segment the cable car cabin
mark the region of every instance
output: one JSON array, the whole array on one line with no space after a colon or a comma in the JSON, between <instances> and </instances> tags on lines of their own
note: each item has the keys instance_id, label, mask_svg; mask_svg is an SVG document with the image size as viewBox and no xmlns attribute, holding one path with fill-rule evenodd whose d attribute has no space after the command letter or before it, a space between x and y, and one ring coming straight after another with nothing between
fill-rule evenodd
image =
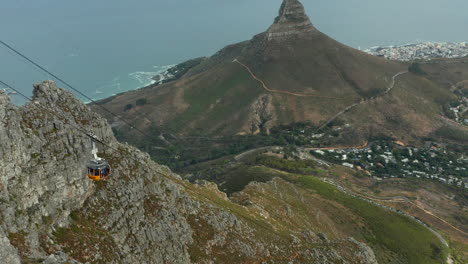
<instances>
[{"instance_id":1,"label":"cable car cabin","mask_svg":"<svg viewBox=\"0 0 468 264\"><path fill-rule=\"evenodd\" d=\"M87 165L88 173L88 177L93 180L97 181L104 180L111 174L111 169L107 161L103 159L99 159L99 160L94 159L89 161Z\"/></svg>"}]
</instances>

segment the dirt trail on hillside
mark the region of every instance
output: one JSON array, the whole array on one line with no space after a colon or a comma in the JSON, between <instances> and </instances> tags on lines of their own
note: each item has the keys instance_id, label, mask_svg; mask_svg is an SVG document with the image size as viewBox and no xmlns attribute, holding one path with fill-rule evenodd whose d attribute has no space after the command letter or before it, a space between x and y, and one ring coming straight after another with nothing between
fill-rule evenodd
<instances>
[{"instance_id":1,"label":"dirt trail on hillside","mask_svg":"<svg viewBox=\"0 0 468 264\"><path fill-rule=\"evenodd\" d=\"M237 59L233 59L233 63L237 63L246 69L252 77L252 78L261 83L262 86L266 91L274 93L279 93L300 97L313 97L331 99L340 100L347 99L345 98L331 97L323 96L312 94L302 94L285 91L280 90L270 89L265 83L265 82L258 78L249 67L241 62Z\"/></svg>"},{"instance_id":2,"label":"dirt trail on hillside","mask_svg":"<svg viewBox=\"0 0 468 264\"><path fill-rule=\"evenodd\" d=\"M401 71L403 72L399 72L392 77L392 82L382 94L372 97L368 99L363 99L359 102L353 104L347 107L335 115L323 124L318 128L318 131L322 130L324 127L328 125L342 115L348 112L352 109L360 105L365 103L370 102L378 98L382 97L386 95L395 87L397 78L402 75L403 75L409 72L407 71Z\"/></svg>"}]
</instances>

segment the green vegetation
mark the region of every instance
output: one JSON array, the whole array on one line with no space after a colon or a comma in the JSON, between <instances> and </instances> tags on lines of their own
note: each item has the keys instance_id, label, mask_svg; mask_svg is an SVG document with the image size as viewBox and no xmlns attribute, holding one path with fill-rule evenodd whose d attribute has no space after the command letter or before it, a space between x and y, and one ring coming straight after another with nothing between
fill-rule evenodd
<instances>
[{"instance_id":1,"label":"green vegetation","mask_svg":"<svg viewBox=\"0 0 468 264\"><path fill-rule=\"evenodd\" d=\"M297 173L309 175L316 175L318 170L316 169L317 163L311 160L289 160L280 158L273 156L261 155L256 157L252 161L248 162L252 165L261 165L272 168L293 173Z\"/></svg>"},{"instance_id":2,"label":"green vegetation","mask_svg":"<svg viewBox=\"0 0 468 264\"><path fill-rule=\"evenodd\" d=\"M251 181L264 182L276 177L284 179L332 201L337 202L350 209L362 219L366 227L354 234L356 238L366 240L376 251L380 262L388 261L379 254L381 248L394 252L403 263L441 263L446 258L447 250L433 234L418 223L411 219L339 191L333 186L323 182L312 176L286 173L285 170L294 171L303 171L322 176L328 173L313 168L317 165L306 161L284 160L278 157L263 155L255 155L244 163L219 173L224 177L213 179L217 182L225 182L221 186L229 192L241 190ZM302 208L299 204L293 208Z\"/></svg>"},{"instance_id":3,"label":"green vegetation","mask_svg":"<svg viewBox=\"0 0 468 264\"><path fill-rule=\"evenodd\" d=\"M177 170L200 163L221 158L226 156L235 155L248 150L259 147L280 145L283 144L271 136L263 134L255 135L237 136L239 135L211 138L201 136L183 137L175 139L168 136L167 137L171 144L169 145L159 137L160 133L158 129L153 128L149 134L154 136L154 138L137 143L137 147L147 152L158 162L167 165L172 169ZM117 131L116 136L119 140L124 138L120 137L122 133ZM163 148L154 148L150 146L166 146Z\"/></svg>"},{"instance_id":4,"label":"green vegetation","mask_svg":"<svg viewBox=\"0 0 468 264\"><path fill-rule=\"evenodd\" d=\"M243 105L247 105L251 102L245 99L247 95L240 86L251 81L251 79L249 75L243 71L239 71L232 75L218 84L204 87L200 89L189 89L184 92L184 101L190 105L188 109L173 120L166 126L169 131L178 131L194 120L202 116L206 118L208 113L213 120L206 124L210 126L216 121L225 120L227 113L231 113L238 109ZM216 105L212 104L220 98L224 97L227 96L231 99L224 101ZM248 91L258 95L259 91L252 91ZM211 107L215 107L210 111L209 111Z\"/></svg>"},{"instance_id":5,"label":"green vegetation","mask_svg":"<svg viewBox=\"0 0 468 264\"><path fill-rule=\"evenodd\" d=\"M419 263L423 264L436 263L443 263L447 256L447 250L433 234L419 224L409 218L405 217L346 194L338 190L333 186L310 176L296 175L295 176L289 175L287 179L317 193L323 197L340 203L354 211L355 213L364 218L371 232L369 233L364 233L365 239L375 247L383 246L397 253L409 263Z\"/></svg>"},{"instance_id":6,"label":"green vegetation","mask_svg":"<svg viewBox=\"0 0 468 264\"><path fill-rule=\"evenodd\" d=\"M440 137L441 137L457 141L464 143L468 143L468 132L467 132L463 130L451 127L441 127L443 128L439 128L435 133L435 136Z\"/></svg>"},{"instance_id":7,"label":"green vegetation","mask_svg":"<svg viewBox=\"0 0 468 264\"><path fill-rule=\"evenodd\" d=\"M204 250L206 241L212 240L215 234L215 231L211 225L202 218L198 218L194 215L190 215L187 220L190 225L194 231L194 233L192 236L194 240L188 249L190 256L192 262L196 263L205 259L209 259L210 255L209 257Z\"/></svg>"},{"instance_id":8,"label":"green vegetation","mask_svg":"<svg viewBox=\"0 0 468 264\"><path fill-rule=\"evenodd\" d=\"M137 100L136 101L136 106L142 106L146 104L147 104L147 99L145 98L141 98Z\"/></svg>"},{"instance_id":9,"label":"green vegetation","mask_svg":"<svg viewBox=\"0 0 468 264\"><path fill-rule=\"evenodd\" d=\"M271 129L271 136L278 140L277 141L283 143L280 145L289 145L315 147L341 146L350 146L362 143L364 140L361 135L357 134L344 120L338 118L329 124L319 132L316 130L319 128L309 123L301 122L288 125L283 125L275 127Z\"/></svg>"},{"instance_id":10,"label":"green vegetation","mask_svg":"<svg viewBox=\"0 0 468 264\"><path fill-rule=\"evenodd\" d=\"M30 247L26 241L26 239L27 233L26 233L22 231L21 232L15 233L9 233L8 237L10 241L10 242L14 247L18 249L19 254L22 259L26 257L30 252Z\"/></svg>"},{"instance_id":11,"label":"green vegetation","mask_svg":"<svg viewBox=\"0 0 468 264\"><path fill-rule=\"evenodd\" d=\"M461 89L461 94L466 97L468 97L468 88L465 88Z\"/></svg>"},{"instance_id":12,"label":"green vegetation","mask_svg":"<svg viewBox=\"0 0 468 264\"><path fill-rule=\"evenodd\" d=\"M177 80L180 78L191 69L196 66L203 62L205 58L204 57L200 57L183 62L167 70L167 74L166 78L159 82L162 83L166 83Z\"/></svg>"},{"instance_id":13,"label":"green vegetation","mask_svg":"<svg viewBox=\"0 0 468 264\"><path fill-rule=\"evenodd\" d=\"M63 246L64 251L77 260L81 262L104 263L111 263L118 257L117 248L112 238L107 231L102 229L99 223L92 217L85 217L78 211L73 211L70 216L73 221L69 228L58 228L53 234L58 242ZM100 257L100 259L95 259L96 255ZM102 219L97 220L102 222Z\"/></svg>"},{"instance_id":14,"label":"green vegetation","mask_svg":"<svg viewBox=\"0 0 468 264\"><path fill-rule=\"evenodd\" d=\"M276 177L280 177L282 173L268 171L268 173L265 173L265 168L245 165L240 165L226 172L222 177L226 181L219 187L224 191L229 194L241 191L251 182L267 182L271 180Z\"/></svg>"},{"instance_id":15,"label":"green vegetation","mask_svg":"<svg viewBox=\"0 0 468 264\"><path fill-rule=\"evenodd\" d=\"M423 75L426 74L422 69L420 64L419 62L415 62L411 64L408 69L409 72L414 73L419 75Z\"/></svg>"},{"instance_id":16,"label":"green vegetation","mask_svg":"<svg viewBox=\"0 0 468 264\"><path fill-rule=\"evenodd\" d=\"M197 175L202 176L210 175L206 179L220 183L220 188L229 193L236 192L244 189L246 185L253 181L260 182L265 182L277 177L284 179L323 197L328 200L341 204L363 219L365 227L353 234L356 238L366 240L375 250L380 262L388 261L385 257L389 249L394 254L404 263L441 263L446 257L448 251L433 234L414 220L339 191L336 187L321 181L310 175L316 175L320 177L326 176L329 172L318 169L316 162L291 159L283 159L281 154L265 154L261 152L252 154L237 162L221 159L216 162L208 162L205 167L198 165L198 172L191 171ZM301 208L300 204L294 207Z\"/></svg>"},{"instance_id":17,"label":"green vegetation","mask_svg":"<svg viewBox=\"0 0 468 264\"><path fill-rule=\"evenodd\" d=\"M242 161L235 161L230 158L216 160L187 167L181 172L188 172L194 175L194 179L202 179L218 183L221 190L229 194L243 190L250 182L265 182L269 181L275 177L280 177L283 172L288 172L305 174L310 175L325 175L326 172L317 168L316 162L309 160L284 159L276 156L261 154L265 151L261 151L251 153L242 159ZM275 171L267 168L267 167L279 170Z\"/></svg>"},{"instance_id":18,"label":"green vegetation","mask_svg":"<svg viewBox=\"0 0 468 264\"><path fill-rule=\"evenodd\" d=\"M371 143L371 148L359 149L354 151L334 150L325 150L319 153L312 151L310 153L318 158L323 159L338 164L348 163L365 170L372 172L372 175L385 178L392 177L442 178L446 179L449 184L455 184L459 183L462 188L460 179L467 176L464 168L468 165L468 161L463 158L464 149L456 151L444 146L429 141L427 147L420 148L402 147L390 141L377 141ZM359 177L366 177L361 171ZM453 177L450 181L448 177Z\"/></svg>"},{"instance_id":19,"label":"green vegetation","mask_svg":"<svg viewBox=\"0 0 468 264\"><path fill-rule=\"evenodd\" d=\"M124 112L128 111L133 108L133 105L131 104L127 104L126 106L125 104L124 111Z\"/></svg>"},{"instance_id":20,"label":"green vegetation","mask_svg":"<svg viewBox=\"0 0 468 264\"><path fill-rule=\"evenodd\" d=\"M126 132L113 128L114 135L121 141L128 142L132 142L139 148L147 152L158 162L169 166L171 169L179 171L189 166L241 153L252 149L269 146L292 146L286 149L284 155L291 157L291 153L287 149L294 149L294 146L323 147L336 144L349 145L360 143L360 137L347 128L342 129L338 132L335 128L341 126L345 123L339 119L317 135L321 138L316 137L316 127L306 123L297 123L286 126L281 126L273 128L269 134L262 133L255 135L239 135L215 137L207 137L203 135L192 134L192 136L176 138L170 134L164 134L160 128L154 126L149 129L149 134L155 137L137 142L132 138L126 136ZM165 140L160 139L160 135L164 135ZM152 146L165 146L156 148Z\"/></svg>"},{"instance_id":21,"label":"green vegetation","mask_svg":"<svg viewBox=\"0 0 468 264\"><path fill-rule=\"evenodd\" d=\"M459 242L451 241L450 242L450 247L452 250L452 256L455 262L453 263L457 264L461 264L468 263L468 244L464 244Z\"/></svg>"}]
</instances>

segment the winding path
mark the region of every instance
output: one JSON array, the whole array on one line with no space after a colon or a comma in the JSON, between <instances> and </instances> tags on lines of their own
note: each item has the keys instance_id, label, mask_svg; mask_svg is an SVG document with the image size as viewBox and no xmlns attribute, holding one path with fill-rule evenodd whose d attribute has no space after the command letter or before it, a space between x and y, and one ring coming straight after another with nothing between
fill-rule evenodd
<instances>
[{"instance_id":1,"label":"winding path","mask_svg":"<svg viewBox=\"0 0 468 264\"><path fill-rule=\"evenodd\" d=\"M379 95L366 100L367 99L362 99L362 100L347 107L335 115L319 127L318 130L319 131L342 115L359 105L369 102L385 95L389 93L395 86L397 78L402 75L408 73L408 71L399 72L392 77L392 82L383 93ZM303 97L313 97L331 99L340 100L347 99L345 98L331 97L323 96L312 94L302 94L285 91L272 89L269 88L264 81L257 77L253 72L248 66L241 62L236 58L232 62L240 65L246 69L252 77L254 79L259 82L266 91L273 93L280 93L294 96Z\"/></svg>"},{"instance_id":2,"label":"winding path","mask_svg":"<svg viewBox=\"0 0 468 264\"><path fill-rule=\"evenodd\" d=\"M331 99L341 100L346 98L331 97L323 96L312 94L302 94L279 90L271 89L266 85L264 81L257 77L249 67L241 62L240 62L237 58L233 60L233 63L237 63L246 69L252 77L254 79L259 82L266 91L274 93L279 93L300 97L313 97Z\"/></svg>"},{"instance_id":3,"label":"winding path","mask_svg":"<svg viewBox=\"0 0 468 264\"><path fill-rule=\"evenodd\" d=\"M392 77L392 81L391 83L383 93L379 95L366 100L367 99L364 99L347 107L346 108L335 115L323 124L318 128L318 131L322 130L324 127L328 125L335 120L340 116L348 112L359 105L372 101L387 94L395 87L397 78L402 75L408 73L408 71L403 71L396 74Z\"/></svg>"}]
</instances>

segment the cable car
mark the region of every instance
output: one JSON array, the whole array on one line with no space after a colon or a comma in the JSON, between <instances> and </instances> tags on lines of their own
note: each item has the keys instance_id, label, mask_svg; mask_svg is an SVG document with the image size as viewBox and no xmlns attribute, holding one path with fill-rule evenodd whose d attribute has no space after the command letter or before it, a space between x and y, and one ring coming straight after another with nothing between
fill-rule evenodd
<instances>
[{"instance_id":1,"label":"cable car","mask_svg":"<svg viewBox=\"0 0 468 264\"><path fill-rule=\"evenodd\" d=\"M89 161L87 165L88 173L88 178L89 178L96 181L105 180L111 174L111 170L109 165L107 161L103 159L99 159L99 160L94 159Z\"/></svg>"},{"instance_id":2,"label":"cable car","mask_svg":"<svg viewBox=\"0 0 468 264\"><path fill-rule=\"evenodd\" d=\"M87 166L87 172L88 178L95 181L99 181L107 179L107 177L111 175L111 168L109 164L106 160L101 158L97 156L98 150L95 143L96 139L93 135L92 140L92 144L93 148L92 150L92 154L94 158L88 161Z\"/></svg>"}]
</instances>

